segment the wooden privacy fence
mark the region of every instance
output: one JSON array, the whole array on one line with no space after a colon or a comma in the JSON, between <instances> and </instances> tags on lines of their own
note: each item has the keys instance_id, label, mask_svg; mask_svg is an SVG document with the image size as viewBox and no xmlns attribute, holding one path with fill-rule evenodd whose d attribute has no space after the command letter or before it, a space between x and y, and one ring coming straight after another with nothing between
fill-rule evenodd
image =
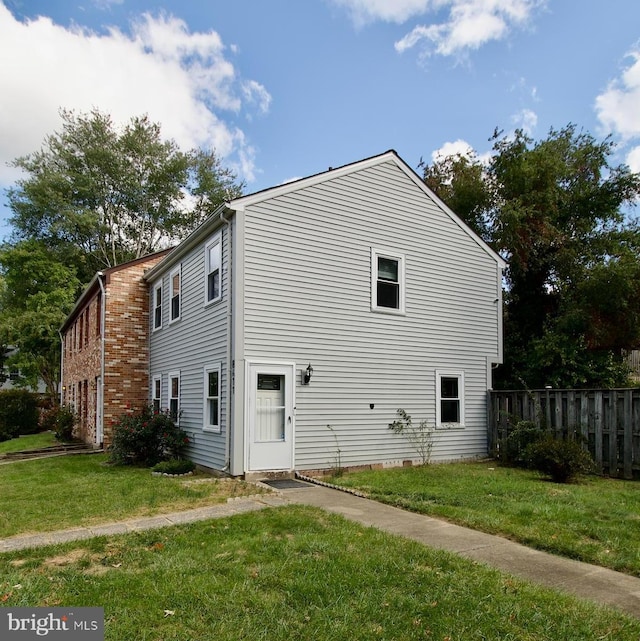
<instances>
[{"instance_id":1,"label":"wooden privacy fence","mask_svg":"<svg viewBox=\"0 0 640 641\"><path fill-rule=\"evenodd\" d=\"M555 433L558 437L582 439L601 471L613 476L621 476L629 480L640 473L640 388L627 389L585 390L561 390L551 389L528 391L489 391L489 451L495 456L498 452L500 441L508 435L518 421L528 420Z\"/></svg>"}]
</instances>

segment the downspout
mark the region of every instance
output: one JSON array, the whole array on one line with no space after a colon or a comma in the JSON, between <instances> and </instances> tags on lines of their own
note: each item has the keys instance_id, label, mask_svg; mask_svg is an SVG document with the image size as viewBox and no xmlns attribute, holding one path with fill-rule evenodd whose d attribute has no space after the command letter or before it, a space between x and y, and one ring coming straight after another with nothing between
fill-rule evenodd
<instances>
[{"instance_id":1,"label":"downspout","mask_svg":"<svg viewBox=\"0 0 640 641\"><path fill-rule=\"evenodd\" d=\"M105 332L106 310L106 292L103 281L104 273L101 271L97 273L99 286L101 291L101 308L99 312L101 317L101 330L100 334L101 350L100 383L101 387L100 394L100 398L102 406L100 409L100 429L101 443L98 444L103 446L104 440L104 396L105 374Z\"/></svg>"},{"instance_id":2,"label":"downspout","mask_svg":"<svg viewBox=\"0 0 640 641\"><path fill-rule=\"evenodd\" d=\"M222 472L229 472L230 468L231 444L232 409L233 405L231 397L232 395L232 386L233 368L231 360L232 356L232 287L233 280L232 261L232 236L231 221L225 218L223 210L220 214L220 220L225 223L227 228L228 263L227 276L228 274L227 309L227 349L226 362L227 366L226 389L226 404L227 408L226 417L225 462Z\"/></svg>"}]
</instances>

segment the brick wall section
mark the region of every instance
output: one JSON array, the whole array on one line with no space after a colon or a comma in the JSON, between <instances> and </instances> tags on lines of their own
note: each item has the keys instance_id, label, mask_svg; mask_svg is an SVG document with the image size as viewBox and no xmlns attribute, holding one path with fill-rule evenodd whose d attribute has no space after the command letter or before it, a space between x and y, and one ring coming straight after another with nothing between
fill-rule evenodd
<instances>
[{"instance_id":1,"label":"brick wall section","mask_svg":"<svg viewBox=\"0 0 640 641\"><path fill-rule=\"evenodd\" d=\"M141 407L149 402L149 297L147 285L142 279L143 273L157 262L138 264L109 275L106 286L105 337L104 411L103 418L105 447L111 443L112 424L123 413Z\"/></svg>"},{"instance_id":2,"label":"brick wall section","mask_svg":"<svg viewBox=\"0 0 640 641\"><path fill-rule=\"evenodd\" d=\"M101 341L98 322L99 308L99 290L100 286L84 307L79 310L73 323L63 335L62 402L75 407L80 419L77 429L77 436L87 443L96 443L96 414L97 380L101 373Z\"/></svg>"},{"instance_id":3,"label":"brick wall section","mask_svg":"<svg viewBox=\"0 0 640 641\"><path fill-rule=\"evenodd\" d=\"M107 270L104 277L105 289L103 411L103 443L106 448L111 444L113 424L121 414L138 409L149 402L149 290L143 279L144 273L167 255L163 252ZM100 292L99 284L95 282L94 291L84 293L88 298L87 303L75 311L75 318L67 321L68 326L63 334L65 354L63 365L63 402L74 405L79 416L78 436L87 443L96 443L97 381L101 373L102 339L97 335Z\"/></svg>"}]
</instances>

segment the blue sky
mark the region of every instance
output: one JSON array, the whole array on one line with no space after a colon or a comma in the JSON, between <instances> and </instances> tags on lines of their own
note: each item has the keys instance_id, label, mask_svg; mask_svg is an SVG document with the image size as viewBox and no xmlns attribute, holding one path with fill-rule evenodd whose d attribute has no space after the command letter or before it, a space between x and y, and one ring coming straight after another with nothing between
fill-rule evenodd
<instances>
[{"instance_id":1,"label":"blue sky","mask_svg":"<svg viewBox=\"0 0 640 641\"><path fill-rule=\"evenodd\" d=\"M213 147L247 184L248 193L363 158L394 148L413 168L436 155L472 148L482 155L490 150L489 138L496 127L509 132L520 126L537 139L571 122L600 138L609 135L618 143L617 160L640 172L640 3L636 0L229 0L152 2L139 0L0 0L0 236L7 234L4 190L20 176L6 163L39 148L45 135L60 128L59 108L85 112L94 107L111 114L118 123L145 113L161 124L163 133L185 147Z\"/></svg>"}]
</instances>

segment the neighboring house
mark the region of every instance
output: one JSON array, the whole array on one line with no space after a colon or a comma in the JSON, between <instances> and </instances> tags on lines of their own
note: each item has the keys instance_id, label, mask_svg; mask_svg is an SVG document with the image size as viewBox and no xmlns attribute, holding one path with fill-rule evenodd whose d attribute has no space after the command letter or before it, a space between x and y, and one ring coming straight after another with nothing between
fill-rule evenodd
<instances>
[{"instance_id":1,"label":"neighboring house","mask_svg":"<svg viewBox=\"0 0 640 641\"><path fill-rule=\"evenodd\" d=\"M492 368L502 361L502 310L501 277L505 263L433 194L413 170L392 151L368 159L233 200L222 207L144 276L150 295L149 399L157 409L170 409L190 438L188 457L201 466L235 475L253 475L377 464L394 465L420 458L404 438L388 429L400 407L409 413L416 424L425 419L435 427L432 459L443 460L479 457L487 453L487 392L492 386ZM123 401L133 402L121 376L118 388ZM138 352L141 372L146 350Z\"/></svg>"},{"instance_id":2,"label":"neighboring house","mask_svg":"<svg viewBox=\"0 0 640 641\"><path fill-rule=\"evenodd\" d=\"M156 264L168 254L166 250L97 273L81 296L60 330L62 339L61 402L74 408L78 416L78 436L87 443L109 446L111 439L112 421L129 409L148 403L149 393L148 354L148 338L149 316L147 286L143 279L144 272Z\"/></svg>"},{"instance_id":3,"label":"neighboring house","mask_svg":"<svg viewBox=\"0 0 640 641\"><path fill-rule=\"evenodd\" d=\"M13 366L9 366L5 364L0 371L0 390L8 390L16 388L16 382L20 380L21 376L20 370ZM43 395L46 391L46 383L39 377L36 389L28 388L32 391ZM18 349L12 346L8 346L5 351L4 357L5 361L18 353Z\"/></svg>"}]
</instances>

